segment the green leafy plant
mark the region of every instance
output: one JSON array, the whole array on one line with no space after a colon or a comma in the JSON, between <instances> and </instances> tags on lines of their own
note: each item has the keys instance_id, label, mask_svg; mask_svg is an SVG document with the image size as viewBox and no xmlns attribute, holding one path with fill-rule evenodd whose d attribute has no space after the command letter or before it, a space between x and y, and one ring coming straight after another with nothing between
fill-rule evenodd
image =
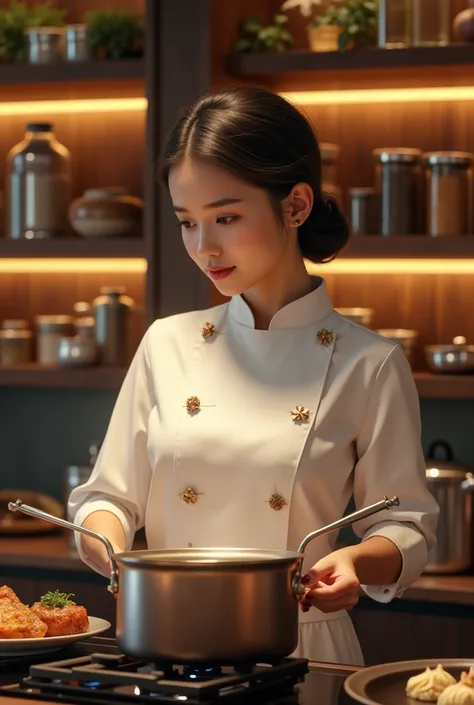
<instances>
[{"instance_id":1,"label":"green leafy plant","mask_svg":"<svg viewBox=\"0 0 474 705\"><path fill-rule=\"evenodd\" d=\"M27 41L25 33L27 29L32 27L63 26L66 11L59 9L52 4L51 0L46 0L28 5L20 0L10 0L9 8L0 10L0 61L23 61L26 55Z\"/></svg>"},{"instance_id":2,"label":"green leafy plant","mask_svg":"<svg viewBox=\"0 0 474 705\"><path fill-rule=\"evenodd\" d=\"M323 12L314 19L312 26L317 27L330 25L340 27L341 31L339 38L339 49L345 49L351 46L371 46L376 44L377 34L377 21L378 7L377 0L342 0L342 2L330 4Z\"/></svg>"},{"instance_id":3,"label":"green leafy plant","mask_svg":"<svg viewBox=\"0 0 474 705\"><path fill-rule=\"evenodd\" d=\"M108 9L104 10L92 11L85 14L84 19L87 26L87 42L92 54L98 58L120 59L126 57L143 55L144 47L144 26L142 16L127 10L119 10Z\"/></svg>"},{"instance_id":4,"label":"green leafy plant","mask_svg":"<svg viewBox=\"0 0 474 705\"><path fill-rule=\"evenodd\" d=\"M273 51L282 52L288 49L293 43L293 37L287 27L288 18L282 14L276 14L273 19L273 24L265 26L259 17L255 16L248 17L241 25L239 29L239 35L234 47L234 52L240 53Z\"/></svg>"},{"instance_id":5,"label":"green leafy plant","mask_svg":"<svg viewBox=\"0 0 474 705\"><path fill-rule=\"evenodd\" d=\"M62 608L70 606L74 606L76 603L70 599L75 594L69 593L69 594L60 592L59 590L55 590L54 592L50 591L41 597L40 602L42 605L50 607L57 607Z\"/></svg>"}]
</instances>

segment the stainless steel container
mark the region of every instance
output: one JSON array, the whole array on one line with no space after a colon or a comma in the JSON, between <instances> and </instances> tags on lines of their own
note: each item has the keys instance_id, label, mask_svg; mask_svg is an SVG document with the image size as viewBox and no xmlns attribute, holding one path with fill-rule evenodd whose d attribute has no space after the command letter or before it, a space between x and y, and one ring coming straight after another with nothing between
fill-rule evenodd
<instances>
[{"instance_id":1,"label":"stainless steel container","mask_svg":"<svg viewBox=\"0 0 474 705\"><path fill-rule=\"evenodd\" d=\"M421 167L420 169L421 150L406 148L385 149L387 148L373 150L373 155L376 162L376 171L375 175L376 189L379 201L380 232L383 236L416 234L419 230L420 190Z\"/></svg>"},{"instance_id":2,"label":"stainless steel container","mask_svg":"<svg viewBox=\"0 0 474 705\"><path fill-rule=\"evenodd\" d=\"M64 31L62 27L31 27L26 30L28 49L28 61L32 64L46 64L51 63L61 58L63 53L64 35Z\"/></svg>"},{"instance_id":3,"label":"stainless steel container","mask_svg":"<svg viewBox=\"0 0 474 705\"><path fill-rule=\"evenodd\" d=\"M348 192L349 204L349 218L352 234L361 236L377 234L379 231L379 213L378 198L374 188L367 187L350 188Z\"/></svg>"},{"instance_id":4,"label":"stainless steel container","mask_svg":"<svg viewBox=\"0 0 474 705\"><path fill-rule=\"evenodd\" d=\"M33 334L29 329L27 321L20 319L3 320L0 331L0 365L4 366L25 364L32 361L33 349L32 351Z\"/></svg>"},{"instance_id":5,"label":"stainless steel container","mask_svg":"<svg viewBox=\"0 0 474 705\"><path fill-rule=\"evenodd\" d=\"M7 160L7 236L14 239L38 239L60 237L67 233L67 213L70 196L71 179L70 170L70 155L68 150L56 140L51 123L29 123L24 140L10 150Z\"/></svg>"},{"instance_id":6,"label":"stainless steel container","mask_svg":"<svg viewBox=\"0 0 474 705\"><path fill-rule=\"evenodd\" d=\"M473 230L473 174L474 154L465 152L435 152L422 155L426 166L426 213L427 233L432 236L452 236L472 234Z\"/></svg>"},{"instance_id":7,"label":"stainless steel container","mask_svg":"<svg viewBox=\"0 0 474 705\"><path fill-rule=\"evenodd\" d=\"M88 48L87 35L87 26L84 24L77 24L73 25L69 25L65 27L65 35L64 56L65 60L70 62L87 61L90 57L90 53Z\"/></svg>"},{"instance_id":8,"label":"stainless steel container","mask_svg":"<svg viewBox=\"0 0 474 705\"><path fill-rule=\"evenodd\" d=\"M49 365L58 363L59 359L59 348L63 337L74 336L74 331L73 318L68 315L43 315L35 317L35 321L37 332L37 360L40 364Z\"/></svg>"},{"instance_id":9,"label":"stainless steel container","mask_svg":"<svg viewBox=\"0 0 474 705\"><path fill-rule=\"evenodd\" d=\"M449 345L430 345L425 347L425 355L428 366L431 371L443 374L455 374L470 373L474 372L474 345L468 345L464 336L458 336L453 339L453 343Z\"/></svg>"},{"instance_id":10,"label":"stainless steel container","mask_svg":"<svg viewBox=\"0 0 474 705\"><path fill-rule=\"evenodd\" d=\"M437 543L430 551L425 572L442 574L457 573L464 571L472 565L471 538L472 502L472 493L474 489L474 476L466 469L454 462L451 446L443 441L436 441L429 448L426 463L426 478L428 488L439 504L440 510L437 532ZM444 455L440 458L436 457L440 449Z\"/></svg>"},{"instance_id":11,"label":"stainless steel container","mask_svg":"<svg viewBox=\"0 0 474 705\"><path fill-rule=\"evenodd\" d=\"M130 316L135 305L134 300L125 295L126 289L122 287L101 287L100 296L93 300L93 307L95 319L95 335L101 364L111 366L126 366L130 361L130 350L131 346L130 335Z\"/></svg>"},{"instance_id":12,"label":"stainless steel container","mask_svg":"<svg viewBox=\"0 0 474 705\"><path fill-rule=\"evenodd\" d=\"M116 598L117 640L120 649L128 655L149 661L167 660L173 662L232 664L279 658L290 655L298 645L299 603L306 591L301 581L304 552L310 541L366 517L399 504L398 498L385 499L313 532L303 539L297 552L287 551L234 548L195 548L133 551L115 555L108 539L88 530L26 506L19 500L9 503L9 508L94 537L102 541L108 553L112 571L110 589Z\"/></svg>"}]
</instances>

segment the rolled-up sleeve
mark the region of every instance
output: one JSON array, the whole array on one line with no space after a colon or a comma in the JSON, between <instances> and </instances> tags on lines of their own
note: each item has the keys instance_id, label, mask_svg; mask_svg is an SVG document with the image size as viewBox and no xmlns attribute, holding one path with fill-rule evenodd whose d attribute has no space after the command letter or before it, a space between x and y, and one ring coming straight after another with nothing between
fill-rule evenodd
<instances>
[{"instance_id":1,"label":"rolled-up sleeve","mask_svg":"<svg viewBox=\"0 0 474 705\"><path fill-rule=\"evenodd\" d=\"M126 540L126 551L131 548L136 531L143 526L152 473L147 450L148 423L152 411L155 405L148 360L147 343L148 336L145 335L130 366L116 402L102 447L90 478L86 483L72 491L68 503L68 514L77 525L82 525L86 518L94 512L102 510L109 511L117 517L122 525ZM76 545L83 561L95 569L83 552L80 541L80 534L76 531Z\"/></svg>"},{"instance_id":2,"label":"rolled-up sleeve","mask_svg":"<svg viewBox=\"0 0 474 705\"><path fill-rule=\"evenodd\" d=\"M428 560L428 552L435 543L439 507L427 488L425 464L421 442L421 425L418 395L410 366L402 349L396 345L388 354L379 368L373 382L369 401L357 440L357 461L354 474L354 498L357 508L377 502L384 496L397 496L400 501L399 506L372 516L354 525L354 532L364 541L374 536L382 536L393 542L398 548L402 556L402 571L396 584L377 586L362 586L367 595L379 602L389 602L395 597L399 597L410 584L420 576Z\"/></svg>"}]
</instances>

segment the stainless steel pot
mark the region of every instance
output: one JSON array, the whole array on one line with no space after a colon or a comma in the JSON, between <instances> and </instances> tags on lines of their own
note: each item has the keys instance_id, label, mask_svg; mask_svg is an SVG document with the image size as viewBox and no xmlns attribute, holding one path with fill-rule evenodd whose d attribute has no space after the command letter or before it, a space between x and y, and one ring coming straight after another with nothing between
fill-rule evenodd
<instances>
[{"instance_id":1,"label":"stainless steel pot","mask_svg":"<svg viewBox=\"0 0 474 705\"><path fill-rule=\"evenodd\" d=\"M437 543L430 551L425 572L430 573L445 574L462 572L470 567L472 559L471 543L472 492L474 488L474 475L453 461L453 453L450 445L443 441L436 441L429 448L426 463L426 476L428 488L438 502L440 510L437 532ZM443 451L444 458L436 458L438 451Z\"/></svg>"},{"instance_id":2,"label":"stainless steel pot","mask_svg":"<svg viewBox=\"0 0 474 705\"><path fill-rule=\"evenodd\" d=\"M470 373L474 371L474 345L466 345L466 339L462 336L458 336L453 339L452 345L433 345L425 347L426 360L429 367L433 372L446 373Z\"/></svg>"},{"instance_id":3,"label":"stainless steel pot","mask_svg":"<svg viewBox=\"0 0 474 705\"><path fill-rule=\"evenodd\" d=\"M111 565L110 591L117 597L117 641L120 649L130 656L151 661L227 664L272 660L287 656L296 649L298 642L298 603L306 591L301 581L304 553L309 541L399 504L398 498L386 498L313 532L303 539L297 552L238 548L195 548L131 551L115 555L108 538L25 505L19 500L8 504L10 511L18 511L94 537L102 542L108 553Z\"/></svg>"}]
</instances>

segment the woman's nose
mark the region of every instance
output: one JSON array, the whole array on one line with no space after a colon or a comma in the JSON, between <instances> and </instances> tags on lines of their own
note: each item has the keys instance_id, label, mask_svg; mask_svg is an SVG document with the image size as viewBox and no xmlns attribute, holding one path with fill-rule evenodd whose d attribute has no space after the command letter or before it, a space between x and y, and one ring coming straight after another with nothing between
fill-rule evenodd
<instances>
[{"instance_id":1,"label":"woman's nose","mask_svg":"<svg viewBox=\"0 0 474 705\"><path fill-rule=\"evenodd\" d=\"M212 235L209 229L201 228L199 234L198 242L197 247L197 252L200 256L209 258L219 256L221 252L221 248L216 240Z\"/></svg>"}]
</instances>

